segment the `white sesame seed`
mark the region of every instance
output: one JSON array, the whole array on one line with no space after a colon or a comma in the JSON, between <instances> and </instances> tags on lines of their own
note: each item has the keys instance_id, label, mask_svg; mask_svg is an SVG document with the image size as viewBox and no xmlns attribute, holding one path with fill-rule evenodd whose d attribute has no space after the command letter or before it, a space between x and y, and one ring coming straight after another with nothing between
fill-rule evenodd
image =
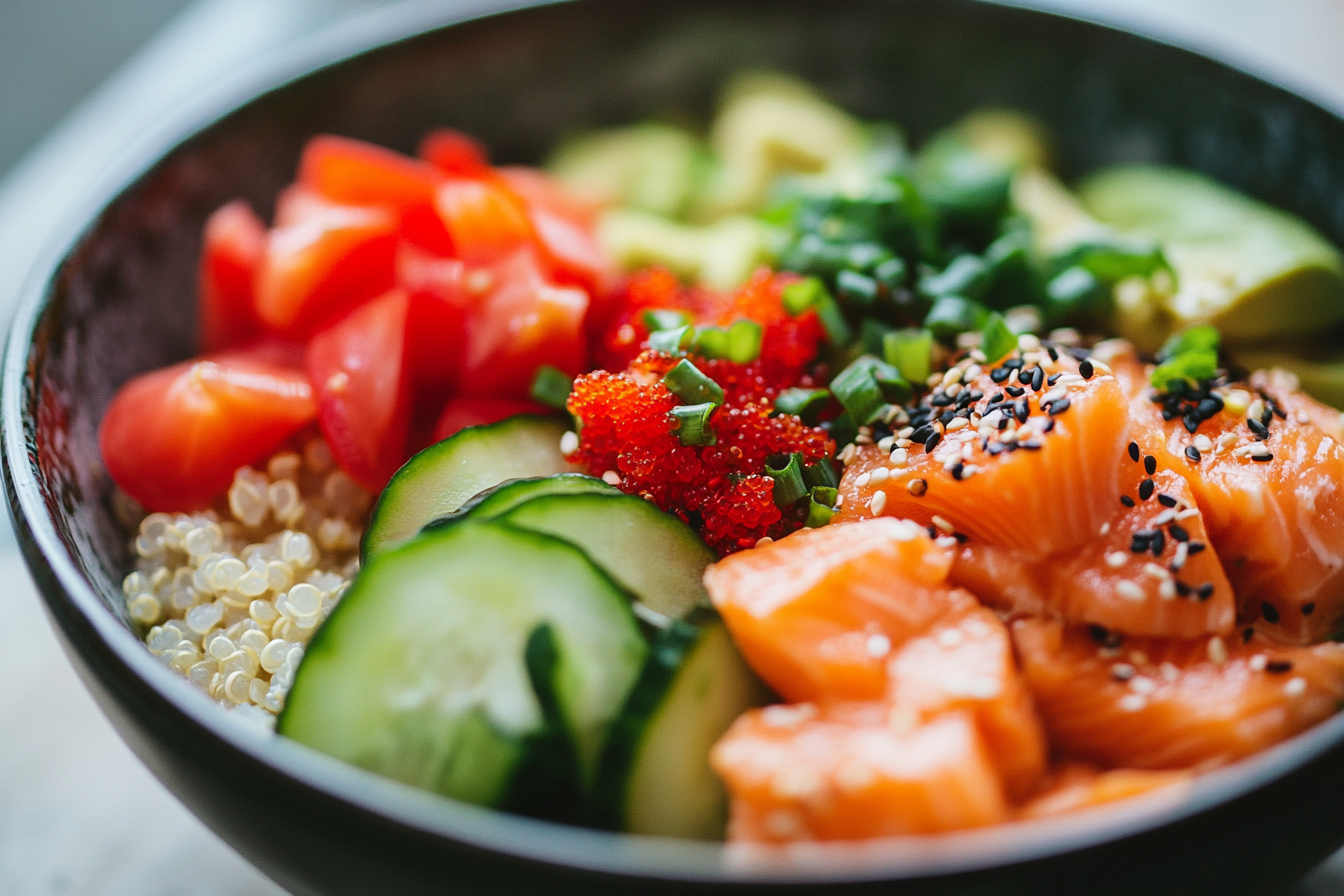
<instances>
[{"instance_id":1,"label":"white sesame seed","mask_svg":"<svg viewBox=\"0 0 1344 896\"><path fill-rule=\"evenodd\" d=\"M1136 694L1149 695L1156 691L1157 687L1157 683L1152 679L1146 676L1138 675L1129 680L1129 686Z\"/></svg>"},{"instance_id":2,"label":"white sesame seed","mask_svg":"<svg viewBox=\"0 0 1344 896\"><path fill-rule=\"evenodd\" d=\"M1105 561L1108 567L1115 569L1123 567L1128 560L1128 556L1125 552L1119 551L1108 552L1105 556Z\"/></svg>"},{"instance_id":3,"label":"white sesame seed","mask_svg":"<svg viewBox=\"0 0 1344 896\"><path fill-rule=\"evenodd\" d=\"M1176 519L1176 511L1172 508L1168 508L1152 518L1149 524L1150 528L1158 528L1166 525L1172 522Z\"/></svg>"},{"instance_id":4,"label":"white sesame seed","mask_svg":"<svg viewBox=\"0 0 1344 896\"><path fill-rule=\"evenodd\" d=\"M971 363L965 370L963 377L963 381L968 382L978 378L982 372L982 368L976 363Z\"/></svg>"},{"instance_id":5,"label":"white sesame seed","mask_svg":"<svg viewBox=\"0 0 1344 896\"><path fill-rule=\"evenodd\" d=\"M1108 376L1113 376L1113 371L1107 363L1098 359L1095 356L1088 359L1092 364L1095 373L1097 373Z\"/></svg>"},{"instance_id":6,"label":"white sesame seed","mask_svg":"<svg viewBox=\"0 0 1344 896\"><path fill-rule=\"evenodd\" d=\"M1116 593L1123 598L1133 601L1141 601L1146 598L1146 594L1142 587L1130 580L1123 580L1116 584L1115 589Z\"/></svg>"},{"instance_id":7,"label":"white sesame seed","mask_svg":"<svg viewBox=\"0 0 1344 896\"><path fill-rule=\"evenodd\" d=\"M1158 589L1159 598L1169 601L1175 599L1178 593L1175 582L1171 578L1161 582Z\"/></svg>"},{"instance_id":8,"label":"white sesame seed","mask_svg":"<svg viewBox=\"0 0 1344 896\"><path fill-rule=\"evenodd\" d=\"M943 468L944 472L949 472L959 464L964 462L959 452L950 455L943 463Z\"/></svg>"},{"instance_id":9,"label":"white sesame seed","mask_svg":"<svg viewBox=\"0 0 1344 896\"><path fill-rule=\"evenodd\" d=\"M954 367L945 372L942 382L945 391L950 396L956 394L948 390L948 387L961 383L963 376L963 369Z\"/></svg>"},{"instance_id":10,"label":"white sesame seed","mask_svg":"<svg viewBox=\"0 0 1344 896\"><path fill-rule=\"evenodd\" d=\"M1307 683L1305 679L1301 677L1294 677L1284 684L1283 692L1287 697L1296 697L1305 693L1307 687Z\"/></svg>"},{"instance_id":11,"label":"white sesame seed","mask_svg":"<svg viewBox=\"0 0 1344 896\"><path fill-rule=\"evenodd\" d=\"M938 515L934 515L931 519L932 524L939 530L949 535L955 533L955 527L950 522Z\"/></svg>"},{"instance_id":12,"label":"white sesame seed","mask_svg":"<svg viewBox=\"0 0 1344 896\"><path fill-rule=\"evenodd\" d=\"M1170 662L1163 662L1159 667L1159 674L1166 682L1175 682L1180 676L1180 672L1179 668Z\"/></svg>"},{"instance_id":13,"label":"white sesame seed","mask_svg":"<svg viewBox=\"0 0 1344 896\"><path fill-rule=\"evenodd\" d=\"M1127 663L1120 662L1112 665L1111 670L1112 677L1121 682L1130 680L1135 675L1137 671L1134 666Z\"/></svg>"},{"instance_id":14,"label":"white sesame seed","mask_svg":"<svg viewBox=\"0 0 1344 896\"><path fill-rule=\"evenodd\" d=\"M937 636L937 641L939 645L945 648L953 648L962 644L964 640L964 636L960 630L956 629L943 629Z\"/></svg>"},{"instance_id":15,"label":"white sesame seed","mask_svg":"<svg viewBox=\"0 0 1344 896\"><path fill-rule=\"evenodd\" d=\"M1214 444L1207 435L1201 433L1196 435L1192 441L1193 446L1202 453L1206 453L1212 450Z\"/></svg>"},{"instance_id":16,"label":"white sesame seed","mask_svg":"<svg viewBox=\"0 0 1344 896\"><path fill-rule=\"evenodd\" d=\"M621 481L620 474L613 470L608 470L602 474L603 481L611 485L616 486L620 485Z\"/></svg>"},{"instance_id":17,"label":"white sesame seed","mask_svg":"<svg viewBox=\"0 0 1344 896\"><path fill-rule=\"evenodd\" d=\"M1207 646L1207 654L1210 661L1216 665L1221 665L1226 662L1228 657L1226 645L1220 637L1214 636L1209 639Z\"/></svg>"},{"instance_id":18,"label":"white sesame seed","mask_svg":"<svg viewBox=\"0 0 1344 896\"><path fill-rule=\"evenodd\" d=\"M1262 671L1266 668L1268 661L1267 657L1263 654L1256 654L1249 659L1248 665L1251 670L1256 671Z\"/></svg>"},{"instance_id":19,"label":"white sesame seed","mask_svg":"<svg viewBox=\"0 0 1344 896\"><path fill-rule=\"evenodd\" d=\"M1177 570L1182 569L1188 558L1188 544L1185 542L1178 542L1176 547L1172 565Z\"/></svg>"},{"instance_id":20,"label":"white sesame seed","mask_svg":"<svg viewBox=\"0 0 1344 896\"><path fill-rule=\"evenodd\" d=\"M1248 455L1254 457L1265 457L1272 456L1272 452L1265 442L1257 442L1249 446Z\"/></svg>"},{"instance_id":21,"label":"white sesame seed","mask_svg":"<svg viewBox=\"0 0 1344 896\"><path fill-rule=\"evenodd\" d=\"M1064 398L1068 395L1067 389L1061 388L1056 388L1051 390L1041 397L1039 404L1042 406L1057 401Z\"/></svg>"},{"instance_id":22,"label":"white sesame seed","mask_svg":"<svg viewBox=\"0 0 1344 896\"><path fill-rule=\"evenodd\" d=\"M1100 536L1104 537L1104 536L1108 535L1111 530L1111 523L1108 521L1103 523L1099 531Z\"/></svg>"},{"instance_id":23,"label":"white sesame seed","mask_svg":"<svg viewBox=\"0 0 1344 896\"><path fill-rule=\"evenodd\" d=\"M963 417L956 417L947 424L946 431L950 433L959 431L965 428L969 425L969 421Z\"/></svg>"},{"instance_id":24,"label":"white sesame seed","mask_svg":"<svg viewBox=\"0 0 1344 896\"><path fill-rule=\"evenodd\" d=\"M1033 334L1029 333L1023 333L1018 338L1018 346L1021 351L1026 352L1033 352L1038 351L1041 347L1041 343L1039 338Z\"/></svg>"},{"instance_id":25,"label":"white sesame seed","mask_svg":"<svg viewBox=\"0 0 1344 896\"><path fill-rule=\"evenodd\" d=\"M894 437L888 436L881 439L877 442L877 447L884 452L889 452L893 449Z\"/></svg>"},{"instance_id":26,"label":"white sesame seed","mask_svg":"<svg viewBox=\"0 0 1344 896\"><path fill-rule=\"evenodd\" d=\"M855 445L851 443L842 450L838 456L838 460L844 465L848 466L852 462L857 449Z\"/></svg>"},{"instance_id":27,"label":"white sesame seed","mask_svg":"<svg viewBox=\"0 0 1344 896\"><path fill-rule=\"evenodd\" d=\"M1145 697L1139 694L1130 693L1124 696L1119 700L1118 704L1121 709L1127 712L1136 712L1144 709L1147 705L1147 701Z\"/></svg>"},{"instance_id":28,"label":"white sesame seed","mask_svg":"<svg viewBox=\"0 0 1344 896\"><path fill-rule=\"evenodd\" d=\"M879 491L874 495L869 503L870 509L873 515L880 515L885 508L887 501L887 497L885 492Z\"/></svg>"},{"instance_id":29,"label":"white sesame seed","mask_svg":"<svg viewBox=\"0 0 1344 896\"><path fill-rule=\"evenodd\" d=\"M1150 561L1145 564L1143 568L1143 572L1150 577L1160 581L1164 581L1172 577L1170 572L1164 567Z\"/></svg>"},{"instance_id":30,"label":"white sesame seed","mask_svg":"<svg viewBox=\"0 0 1344 896\"><path fill-rule=\"evenodd\" d=\"M1294 416L1296 422L1304 425L1310 423L1310 415L1304 410L1298 410Z\"/></svg>"},{"instance_id":31,"label":"white sesame seed","mask_svg":"<svg viewBox=\"0 0 1344 896\"><path fill-rule=\"evenodd\" d=\"M559 445L561 453L566 455L574 453L579 448L579 438L577 433L571 431L564 433L561 437Z\"/></svg>"},{"instance_id":32,"label":"white sesame seed","mask_svg":"<svg viewBox=\"0 0 1344 896\"><path fill-rule=\"evenodd\" d=\"M1175 514L1174 519L1176 521L1181 521L1200 516L1200 511L1196 508L1190 508L1188 509L1180 511Z\"/></svg>"},{"instance_id":33,"label":"white sesame seed","mask_svg":"<svg viewBox=\"0 0 1344 896\"><path fill-rule=\"evenodd\" d=\"M892 450L890 457L890 462L898 466L905 466L909 461L909 453L906 448L902 447Z\"/></svg>"},{"instance_id":34,"label":"white sesame seed","mask_svg":"<svg viewBox=\"0 0 1344 896\"><path fill-rule=\"evenodd\" d=\"M886 482L890 476L890 471L884 467L877 467L870 472L869 477L869 482L875 486L879 486Z\"/></svg>"},{"instance_id":35,"label":"white sesame seed","mask_svg":"<svg viewBox=\"0 0 1344 896\"><path fill-rule=\"evenodd\" d=\"M865 643L865 647L867 654L871 657L878 659L885 657L891 651L892 645L890 639L884 634L877 633L869 636Z\"/></svg>"},{"instance_id":36,"label":"white sesame seed","mask_svg":"<svg viewBox=\"0 0 1344 896\"><path fill-rule=\"evenodd\" d=\"M1263 417L1265 410L1265 405L1262 399L1256 398L1249 406L1246 412L1247 418L1256 420L1257 422Z\"/></svg>"},{"instance_id":37,"label":"white sesame seed","mask_svg":"<svg viewBox=\"0 0 1344 896\"><path fill-rule=\"evenodd\" d=\"M963 481L973 476L978 472L979 468L977 465L969 464L963 468L961 476Z\"/></svg>"},{"instance_id":38,"label":"white sesame seed","mask_svg":"<svg viewBox=\"0 0 1344 896\"><path fill-rule=\"evenodd\" d=\"M935 372L928 377L925 384L931 389L938 388L942 383L944 378L944 374L940 372Z\"/></svg>"}]
</instances>

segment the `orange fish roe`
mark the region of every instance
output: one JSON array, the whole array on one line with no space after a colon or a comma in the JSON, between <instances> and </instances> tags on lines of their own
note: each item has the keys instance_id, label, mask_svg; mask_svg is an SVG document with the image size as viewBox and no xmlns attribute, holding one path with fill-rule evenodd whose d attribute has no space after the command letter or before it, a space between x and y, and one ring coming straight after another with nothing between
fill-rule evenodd
<instances>
[{"instance_id":1,"label":"orange fish roe","mask_svg":"<svg viewBox=\"0 0 1344 896\"><path fill-rule=\"evenodd\" d=\"M580 423L578 447L568 458L593 475L613 480L624 492L641 495L691 524L712 548L724 555L753 546L761 537L779 538L799 528L802 522L781 512L772 499L774 480L764 473L768 456L797 452L812 461L834 454L834 443L822 429L806 426L794 415L770 416L778 389L812 380L794 375L786 365L763 359L745 365L695 359L697 366L724 389L725 400L708 421L717 441L709 446L682 445L669 411L682 402L661 383L661 376L679 360L669 355L647 351L624 373L597 371L577 378L567 407Z\"/></svg>"}]
</instances>

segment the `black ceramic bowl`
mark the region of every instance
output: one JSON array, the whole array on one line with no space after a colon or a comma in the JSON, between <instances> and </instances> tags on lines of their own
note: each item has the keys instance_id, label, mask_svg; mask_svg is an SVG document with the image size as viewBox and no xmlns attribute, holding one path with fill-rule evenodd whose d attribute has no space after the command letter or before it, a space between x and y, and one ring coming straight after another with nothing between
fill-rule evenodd
<instances>
[{"instance_id":1,"label":"black ceramic bowl","mask_svg":"<svg viewBox=\"0 0 1344 896\"><path fill-rule=\"evenodd\" d=\"M1158 160L1190 166L1302 216L1338 243L1344 243L1344 122L1308 102L1205 58L1115 31L1037 13L965 2L874 2L577 0L462 21L464 6L445 2L388 7L359 34L346 31L232 99L185 111L185 125L144 153L143 163L97 198L30 282L8 342L3 385L4 474L20 542L73 662L111 720L152 771L215 831L276 881L297 893L721 892L778 888L902 892L1255 892L1294 879L1344 841L1344 716L1177 792L1075 817L940 837L776 853L593 832L493 813L411 790L245 727L151 657L127 622L118 585L128 565L127 536L114 522L96 443L97 422L116 387L132 375L192 354L194 268L203 220L219 204L240 194L264 211L292 175L301 145L315 131L343 133L408 150L428 128L444 123L484 137L500 161L535 161L567 129L631 121L657 111L704 116L717 86L738 68L767 67L797 72L861 116L903 122L916 141L974 107L992 103L1029 110L1053 126L1065 175L1124 160Z\"/></svg>"}]
</instances>

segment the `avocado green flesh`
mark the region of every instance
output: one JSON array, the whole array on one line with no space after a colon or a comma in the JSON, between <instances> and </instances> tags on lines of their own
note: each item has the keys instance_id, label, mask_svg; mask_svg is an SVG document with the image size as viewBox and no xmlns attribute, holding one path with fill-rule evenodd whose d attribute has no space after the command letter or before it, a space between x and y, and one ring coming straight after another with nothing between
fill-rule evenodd
<instances>
[{"instance_id":1,"label":"avocado green flesh","mask_svg":"<svg viewBox=\"0 0 1344 896\"><path fill-rule=\"evenodd\" d=\"M1318 400L1335 408L1344 408L1344 354L1337 354L1332 358L1326 357L1314 358L1301 356L1282 351L1262 349L1250 349L1233 353L1233 361L1249 370L1269 368L1281 368L1292 373L1298 377L1302 390Z\"/></svg>"},{"instance_id":2,"label":"avocado green flesh","mask_svg":"<svg viewBox=\"0 0 1344 896\"><path fill-rule=\"evenodd\" d=\"M1301 219L1252 199L1193 172L1157 166L1136 165L1106 169L1084 180L1078 192L1083 205L1095 218L1124 232L1158 240L1177 273L1177 290L1165 302L1179 325L1201 320L1216 325L1226 341L1232 343L1312 332L1344 318L1344 256Z\"/></svg>"}]
</instances>

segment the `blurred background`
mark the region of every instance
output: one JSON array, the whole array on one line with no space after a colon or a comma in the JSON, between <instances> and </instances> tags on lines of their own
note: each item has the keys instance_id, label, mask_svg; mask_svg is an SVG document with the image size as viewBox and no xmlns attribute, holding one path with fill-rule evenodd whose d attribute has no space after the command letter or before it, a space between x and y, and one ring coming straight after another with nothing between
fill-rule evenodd
<instances>
[{"instance_id":1,"label":"blurred background","mask_svg":"<svg viewBox=\"0 0 1344 896\"><path fill-rule=\"evenodd\" d=\"M0 0L0 319L7 321L22 279L55 228L141 137L194 94L247 69L326 28L358 28L360 17L389 2L425 2L452 10L453 0L26 0ZM278 896L281 891L242 861L171 798L120 742L73 674L48 627L14 543L8 517L0 517L0 614L9 635L0 665L0 895L81 894L85 896ZM1018 0L1014 3L1121 25L1231 62L1344 113L1343 1L1335 0ZM1295 889L1297 896L1344 892L1344 858L1341 852Z\"/></svg>"}]
</instances>

